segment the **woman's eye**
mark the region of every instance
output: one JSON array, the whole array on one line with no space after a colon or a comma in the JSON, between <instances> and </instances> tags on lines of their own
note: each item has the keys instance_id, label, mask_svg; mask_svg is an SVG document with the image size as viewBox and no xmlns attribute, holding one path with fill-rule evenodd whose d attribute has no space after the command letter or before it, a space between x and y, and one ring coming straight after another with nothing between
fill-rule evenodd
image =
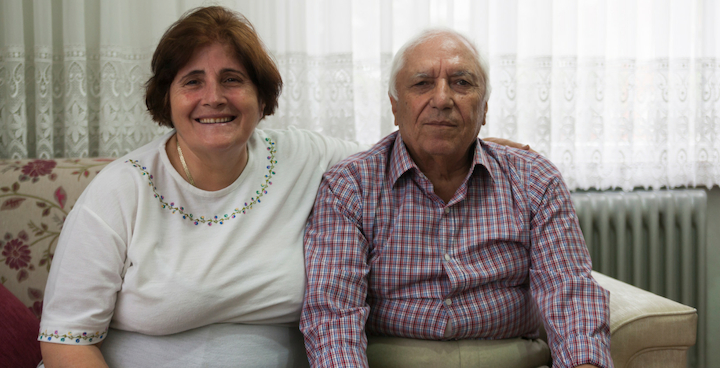
<instances>
[{"instance_id":1,"label":"woman's eye","mask_svg":"<svg viewBox=\"0 0 720 368\"><path fill-rule=\"evenodd\" d=\"M189 80L185 82L185 85L197 85L199 82L196 80Z\"/></svg>"}]
</instances>

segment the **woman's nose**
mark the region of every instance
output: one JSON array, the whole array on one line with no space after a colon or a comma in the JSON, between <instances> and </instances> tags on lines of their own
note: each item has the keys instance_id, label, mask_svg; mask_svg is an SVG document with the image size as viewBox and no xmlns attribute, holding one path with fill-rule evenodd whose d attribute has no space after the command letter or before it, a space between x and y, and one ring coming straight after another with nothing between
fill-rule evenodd
<instances>
[{"instance_id":1,"label":"woman's nose","mask_svg":"<svg viewBox=\"0 0 720 368\"><path fill-rule=\"evenodd\" d=\"M224 94L224 91L220 83L214 82L208 82L205 88L205 92L203 104L213 107L221 106L227 102L226 98Z\"/></svg>"}]
</instances>

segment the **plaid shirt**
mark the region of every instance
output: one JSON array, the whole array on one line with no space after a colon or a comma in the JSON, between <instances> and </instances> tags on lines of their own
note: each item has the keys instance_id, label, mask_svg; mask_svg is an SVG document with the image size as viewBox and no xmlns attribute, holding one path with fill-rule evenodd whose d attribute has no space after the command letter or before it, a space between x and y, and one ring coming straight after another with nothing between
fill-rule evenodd
<instances>
[{"instance_id":1,"label":"plaid shirt","mask_svg":"<svg viewBox=\"0 0 720 368\"><path fill-rule=\"evenodd\" d=\"M544 319L555 367L571 367L587 363L611 368L608 295L590 276L591 263L568 192L557 169L546 159L536 154L478 141L471 170L448 204L435 194L431 183L412 161L398 132L385 138L370 150L352 156L325 173L305 235L307 286L300 327L304 334L309 360L313 367L367 367L365 333L420 339L447 339L537 337L540 324ZM451 335L445 336L446 325L452 321Z\"/></svg>"}]
</instances>

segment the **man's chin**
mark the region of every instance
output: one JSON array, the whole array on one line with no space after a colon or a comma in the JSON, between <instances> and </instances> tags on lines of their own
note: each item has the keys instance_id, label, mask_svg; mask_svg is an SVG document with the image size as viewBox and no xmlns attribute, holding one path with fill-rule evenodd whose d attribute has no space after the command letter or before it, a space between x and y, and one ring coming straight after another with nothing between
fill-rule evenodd
<instances>
[{"instance_id":1,"label":"man's chin","mask_svg":"<svg viewBox=\"0 0 720 368\"><path fill-rule=\"evenodd\" d=\"M441 158L443 157L452 158L462 157L467 151L468 147L464 147L456 141L444 140L434 140L423 145L419 153L429 156Z\"/></svg>"}]
</instances>

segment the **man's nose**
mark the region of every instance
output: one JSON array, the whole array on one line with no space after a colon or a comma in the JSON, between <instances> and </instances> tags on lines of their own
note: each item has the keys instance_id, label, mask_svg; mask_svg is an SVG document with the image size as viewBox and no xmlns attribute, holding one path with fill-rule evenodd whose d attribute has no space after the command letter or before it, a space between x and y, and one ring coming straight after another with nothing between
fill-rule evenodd
<instances>
[{"instance_id":1,"label":"man's nose","mask_svg":"<svg viewBox=\"0 0 720 368\"><path fill-rule=\"evenodd\" d=\"M444 109L452 107L454 103L452 96L452 90L449 84L446 80L440 80L435 86L433 91L433 95L431 101L431 106L440 109Z\"/></svg>"},{"instance_id":2,"label":"man's nose","mask_svg":"<svg viewBox=\"0 0 720 368\"><path fill-rule=\"evenodd\" d=\"M220 83L211 81L206 84L204 97L203 98L203 104L212 107L217 107L222 105L227 102L224 91Z\"/></svg>"}]
</instances>

